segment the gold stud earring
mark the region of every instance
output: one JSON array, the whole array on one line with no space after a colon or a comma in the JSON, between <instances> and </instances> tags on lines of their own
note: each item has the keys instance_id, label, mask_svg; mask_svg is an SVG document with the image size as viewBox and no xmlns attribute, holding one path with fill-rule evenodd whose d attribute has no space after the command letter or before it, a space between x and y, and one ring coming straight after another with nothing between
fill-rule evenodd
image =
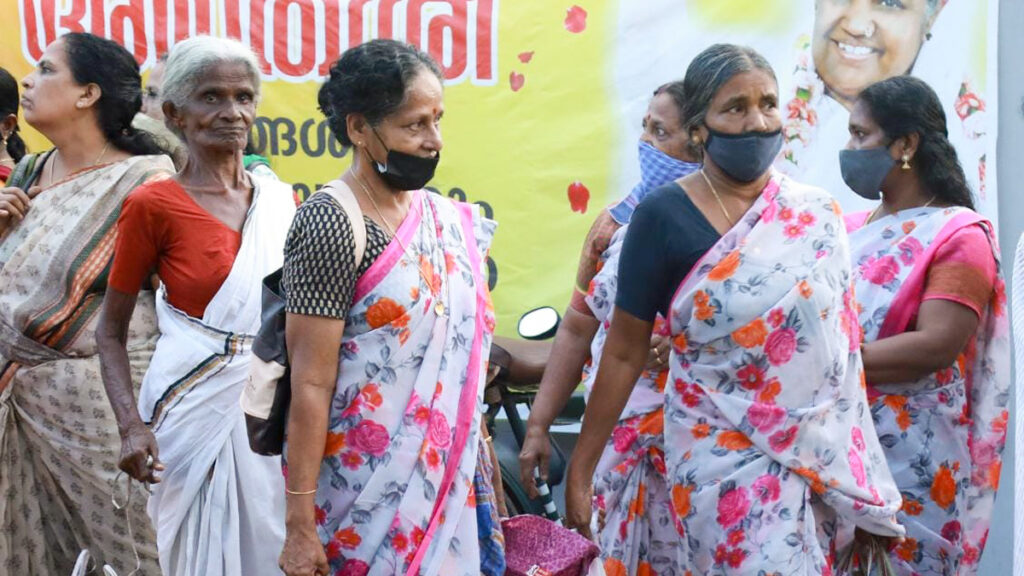
<instances>
[{"instance_id":1,"label":"gold stud earring","mask_svg":"<svg viewBox=\"0 0 1024 576\"><path fill-rule=\"evenodd\" d=\"M903 161L902 168L904 170L910 170L911 166L909 162L910 158L909 155L905 154L902 157L902 163Z\"/></svg>"}]
</instances>

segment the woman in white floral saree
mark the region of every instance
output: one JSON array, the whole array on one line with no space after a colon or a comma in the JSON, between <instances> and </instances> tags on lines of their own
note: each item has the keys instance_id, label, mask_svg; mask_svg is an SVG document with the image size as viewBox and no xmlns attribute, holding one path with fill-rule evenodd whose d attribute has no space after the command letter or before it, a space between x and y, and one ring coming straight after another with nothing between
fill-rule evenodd
<instances>
[{"instance_id":1,"label":"woman in white floral saree","mask_svg":"<svg viewBox=\"0 0 1024 576\"><path fill-rule=\"evenodd\" d=\"M623 247L615 312L593 390L606 402L589 404L567 479L568 524L587 531L592 477L598 457L642 367L655 312L664 310L673 340L665 402L666 469L672 498L671 512L679 541L675 574L831 574L837 550L851 543L855 528L895 538L904 530L895 522L900 500L875 435L862 382L847 241L837 203L823 190L801 185L771 170L781 145L781 119L777 106L777 81L768 63L752 49L717 44L696 57L685 78L690 134L705 147L704 170L653 192L636 210Z\"/></svg>"},{"instance_id":2,"label":"woman in white floral saree","mask_svg":"<svg viewBox=\"0 0 1024 576\"><path fill-rule=\"evenodd\" d=\"M892 561L901 575L975 575L987 536L1000 475L1009 417L1010 349L1005 284L999 271L999 254L993 225L973 210L973 200L955 152L947 139L945 116L937 96L926 83L911 77L898 77L869 86L857 101L850 118L850 144L841 154L843 172L853 190L867 198L883 200L874 210L848 216L860 322L864 333L863 355L873 420L904 502L900 517L908 532L907 539L892 551Z\"/></svg>"},{"instance_id":3,"label":"woman in white floral saree","mask_svg":"<svg viewBox=\"0 0 1024 576\"><path fill-rule=\"evenodd\" d=\"M345 209L328 193L317 193L300 207L287 242L282 286L286 294L286 335L292 371L292 405L286 440L288 532L280 564L288 576L315 574L500 575L505 569L481 425L481 404L494 320L486 279L485 260L494 224L482 218L475 206L453 202L422 189L432 176L442 148L438 124L444 109L439 68L426 54L396 41L376 40L346 51L331 68L331 77L320 90L320 103L337 138L353 147L353 166L331 186L356 197L364 222L351 222ZM365 249L358 254L355 228L366 229Z\"/></svg>"}]
</instances>

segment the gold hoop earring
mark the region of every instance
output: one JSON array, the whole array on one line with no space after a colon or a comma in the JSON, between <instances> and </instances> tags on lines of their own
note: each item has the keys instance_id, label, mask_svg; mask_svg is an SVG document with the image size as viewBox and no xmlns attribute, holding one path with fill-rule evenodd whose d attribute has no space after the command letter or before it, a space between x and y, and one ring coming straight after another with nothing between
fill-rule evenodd
<instances>
[{"instance_id":1,"label":"gold hoop earring","mask_svg":"<svg viewBox=\"0 0 1024 576\"><path fill-rule=\"evenodd\" d=\"M909 155L905 154L902 157L902 163L903 161L902 168L904 170L910 170L911 166L909 162L910 158Z\"/></svg>"}]
</instances>

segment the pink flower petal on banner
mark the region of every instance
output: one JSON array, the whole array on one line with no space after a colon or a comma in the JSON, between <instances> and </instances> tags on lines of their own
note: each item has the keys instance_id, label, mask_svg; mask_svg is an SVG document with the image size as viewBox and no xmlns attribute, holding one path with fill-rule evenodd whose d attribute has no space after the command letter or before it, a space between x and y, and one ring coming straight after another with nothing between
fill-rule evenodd
<instances>
[{"instance_id":1,"label":"pink flower petal on banner","mask_svg":"<svg viewBox=\"0 0 1024 576\"><path fill-rule=\"evenodd\" d=\"M568 198L573 212L586 213L590 196L589 189L579 181L574 181L567 189Z\"/></svg>"},{"instance_id":2,"label":"pink flower petal on banner","mask_svg":"<svg viewBox=\"0 0 1024 576\"><path fill-rule=\"evenodd\" d=\"M518 59L523 63L529 63L532 59L534 53L532 50L527 52L523 52L518 55Z\"/></svg>"},{"instance_id":3,"label":"pink flower petal on banner","mask_svg":"<svg viewBox=\"0 0 1024 576\"><path fill-rule=\"evenodd\" d=\"M509 79L510 85L513 92L518 92L523 86L525 82L525 76L514 71L510 73Z\"/></svg>"},{"instance_id":4,"label":"pink flower petal on banner","mask_svg":"<svg viewBox=\"0 0 1024 576\"><path fill-rule=\"evenodd\" d=\"M567 14L564 23L565 29L572 33L582 33L586 28L586 24L587 12L582 8L576 5L574 5L567 9Z\"/></svg>"}]
</instances>

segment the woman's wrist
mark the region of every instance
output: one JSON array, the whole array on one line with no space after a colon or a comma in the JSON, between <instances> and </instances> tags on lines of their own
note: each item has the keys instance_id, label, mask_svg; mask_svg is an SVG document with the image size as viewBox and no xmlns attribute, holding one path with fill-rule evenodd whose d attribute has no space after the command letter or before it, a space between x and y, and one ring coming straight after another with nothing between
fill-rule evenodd
<instances>
[{"instance_id":1,"label":"woman's wrist","mask_svg":"<svg viewBox=\"0 0 1024 576\"><path fill-rule=\"evenodd\" d=\"M140 428L144 428L148 429L148 427L142 420L137 411L133 409L117 418L119 435L123 438L129 435Z\"/></svg>"},{"instance_id":2,"label":"woman's wrist","mask_svg":"<svg viewBox=\"0 0 1024 576\"><path fill-rule=\"evenodd\" d=\"M588 458L573 456L570 460L566 474L568 483L588 482L592 479L596 468L596 463L591 463Z\"/></svg>"},{"instance_id":3,"label":"woman's wrist","mask_svg":"<svg viewBox=\"0 0 1024 576\"><path fill-rule=\"evenodd\" d=\"M549 434L549 430L553 422L553 418L549 418L544 414L536 414L531 412L530 417L527 422L526 430L527 434Z\"/></svg>"},{"instance_id":4,"label":"woman's wrist","mask_svg":"<svg viewBox=\"0 0 1024 576\"><path fill-rule=\"evenodd\" d=\"M312 498L306 497L288 497L285 522L288 530L315 530L315 509Z\"/></svg>"}]
</instances>

